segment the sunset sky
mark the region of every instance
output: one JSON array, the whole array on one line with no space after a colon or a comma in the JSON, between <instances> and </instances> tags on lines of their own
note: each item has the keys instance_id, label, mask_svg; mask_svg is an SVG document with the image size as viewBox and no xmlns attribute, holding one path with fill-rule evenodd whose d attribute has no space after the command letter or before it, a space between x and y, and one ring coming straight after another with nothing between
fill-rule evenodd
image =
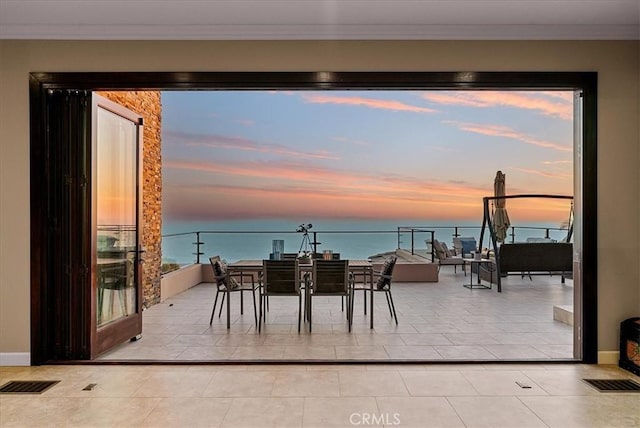
<instances>
[{"instance_id":1,"label":"sunset sky","mask_svg":"<svg viewBox=\"0 0 640 428\"><path fill-rule=\"evenodd\" d=\"M482 220L482 197L493 195L493 180L498 169L506 173L507 194L528 193L573 194L573 109L572 92L422 91L179 91L162 93L163 209L166 220L210 221L236 219L326 218L349 219ZM507 202L512 224L521 221L558 221L567 217L567 201L528 200Z\"/></svg>"}]
</instances>

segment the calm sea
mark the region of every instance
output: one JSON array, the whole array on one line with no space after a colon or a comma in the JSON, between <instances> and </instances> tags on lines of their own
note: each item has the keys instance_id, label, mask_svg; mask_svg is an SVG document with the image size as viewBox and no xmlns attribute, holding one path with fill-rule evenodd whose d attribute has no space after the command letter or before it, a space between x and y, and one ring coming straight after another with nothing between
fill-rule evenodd
<instances>
[{"instance_id":1,"label":"calm sea","mask_svg":"<svg viewBox=\"0 0 640 428\"><path fill-rule=\"evenodd\" d=\"M273 240L284 240L284 252L300 252L301 246L304 251L303 234L295 231L302 222L291 220L250 220L202 222L172 221L164 220L162 240L163 261L184 264L194 263L195 259L197 236L195 232L200 231L200 242L201 262L205 262L209 256L218 255L229 261L244 259L259 259L268 258L271 251ZM430 240L432 230L435 238L450 245L457 227L457 233L461 236L474 236L478 241L482 224L474 221L431 221L399 220L329 220L307 221L313 225L309 230L310 243L316 239L318 253L328 249L340 254L342 258L365 259L373 255L401 248L410 250L412 246L416 249L427 250L425 240ZM524 240L528 237L544 237L545 230L526 229L525 227L558 228L559 224L529 223L521 223L516 226L516 241ZM558 231L552 230L549 237L560 240L566 236L566 231ZM398 231L398 227L413 227L417 229L412 233L408 230ZM485 231L484 246L488 246L489 240L488 231Z\"/></svg>"}]
</instances>

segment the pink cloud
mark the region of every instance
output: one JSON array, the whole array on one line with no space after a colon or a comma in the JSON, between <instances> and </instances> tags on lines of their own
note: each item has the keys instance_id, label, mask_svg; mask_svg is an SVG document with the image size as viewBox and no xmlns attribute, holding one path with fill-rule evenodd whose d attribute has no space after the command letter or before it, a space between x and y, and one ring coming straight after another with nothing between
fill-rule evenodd
<instances>
[{"instance_id":1,"label":"pink cloud","mask_svg":"<svg viewBox=\"0 0 640 428\"><path fill-rule=\"evenodd\" d=\"M533 169L528 169L515 167L511 167L510 169L530 174L541 176L548 178L561 179L570 179L574 176L570 173L556 173L545 171Z\"/></svg>"},{"instance_id":2,"label":"pink cloud","mask_svg":"<svg viewBox=\"0 0 640 428\"><path fill-rule=\"evenodd\" d=\"M574 97L574 92L572 91L546 91L542 92L536 92L540 94L548 97L561 99L568 103L573 103Z\"/></svg>"},{"instance_id":3,"label":"pink cloud","mask_svg":"<svg viewBox=\"0 0 640 428\"><path fill-rule=\"evenodd\" d=\"M245 138L214 134L195 134L183 132L167 131L162 136L170 141L189 146L197 146L221 149L248 151L273 154L296 157L322 159L331 159L335 160L340 158L325 151L304 152L291 149L283 145L279 144L261 143Z\"/></svg>"},{"instance_id":4,"label":"pink cloud","mask_svg":"<svg viewBox=\"0 0 640 428\"><path fill-rule=\"evenodd\" d=\"M266 179L283 179L293 182L322 183L329 181L340 180L353 180L362 178L356 174L347 172L338 174L334 171L316 166L287 162L270 162L266 161L258 162L236 162L216 163L197 162L187 161L167 161L163 163L163 167L170 169L179 169L204 172L218 174Z\"/></svg>"},{"instance_id":5,"label":"pink cloud","mask_svg":"<svg viewBox=\"0 0 640 428\"><path fill-rule=\"evenodd\" d=\"M542 164L547 165L560 165L573 164L573 161L571 160L558 160L554 161L543 161Z\"/></svg>"},{"instance_id":6,"label":"pink cloud","mask_svg":"<svg viewBox=\"0 0 640 428\"><path fill-rule=\"evenodd\" d=\"M573 96L572 92L543 92L481 91L447 91L443 92L430 92L422 94L423 98L435 103L446 105L454 105L474 107L510 107L524 109L533 110L545 115L555 117L566 120L572 120L573 116Z\"/></svg>"},{"instance_id":7,"label":"pink cloud","mask_svg":"<svg viewBox=\"0 0 640 428\"><path fill-rule=\"evenodd\" d=\"M474 107L488 107L492 105L484 101L478 100L473 97L473 93L463 92L459 93L455 92L432 92L421 95L423 98L435 103L446 105L454 105Z\"/></svg>"},{"instance_id":8,"label":"pink cloud","mask_svg":"<svg viewBox=\"0 0 640 428\"><path fill-rule=\"evenodd\" d=\"M210 163L183 161L165 161L163 167L167 169L182 170L193 172L201 172L219 175L224 178L219 179L222 184L239 178L259 180L259 189L274 185L277 189L286 188L290 192L300 192L301 196L333 194L348 195L351 199L363 196L379 198L385 194L396 199L425 201L429 198L449 198L453 195L457 198L478 200L492 191L490 181L484 187L462 182L427 180L401 176L389 176L336 170L298 163L278 162L258 162ZM212 179L203 179L204 183ZM296 183L295 187L290 183Z\"/></svg>"},{"instance_id":9,"label":"pink cloud","mask_svg":"<svg viewBox=\"0 0 640 428\"><path fill-rule=\"evenodd\" d=\"M481 219L482 197L493 194L493 186L490 177L484 185L460 181L440 181L397 175L378 175L313 167L309 165L280 162L240 162L233 164L209 164L201 162L169 161L163 167L168 169L217 175L215 177L195 174L197 180L189 180L190 184L180 184L174 179L164 190L172 205L166 209L169 216L212 220L216 218L315 217L370 218L406 218L407 214L422 218L450 220L476 218ZM545 218L545 210L541 209L514 211L514 215L521 219ZM540 193L539 185L535 191L523 190L509 185L509 193Z\"/></svg>"},{"instance_id":10,"label":"pink cloud","mask_svg":"<svg viewBox=\"0 0 640 428\"><path fill-rule=\"evenodd\" d=\"M309 191L308 189L290 188L212 185L192 186L180 186L172 185L167 187L166 191L173 203L166 208L166 213L171 217L202 219L227 218L244 218L269 217L282 218L284 213L288 216L298 217L365 218L405 218L408 213L422 218L443 219L468 218L478 213L478 201L441 200L415 197L411 199L402 198L392 193L379 195L363 193L344 193L338 189Z\"/></svg>"},{"instance_id":11,"label":"pink cloud","mask_svg":"<svg viewBox=\"0 0 640 428\"><path fill-rule=\"evenodd\" d=\"M397 174L377 174L315 166L307 163L278 161L258 162L242 161L219 163L184 161L166 161L163 165L166 175L180 173L164 191L173 205L167 208L168 215L184 218L245 218L294 216L299 217L406 218L407 213L422 218L454 220L460 218L472 218L481 217L482 197L493 194L493 182L490 176L482 185L474 183L419 178ZM509 186L510 193L522 193L514 186ZM525 210L521 214L521 218L532 218Z\"/></svg>"},{"instance_id":12,"label":"pink cloud","mask_svg":"<svg viewBox=\"0 0 640 428\"><path fill-rule=\"evenodd\" d=\"M446 121L443 123L450 123L465 131L472 132L484 135L509 138L517 140L522 142L528 144L560 151L572 152L573 148L569 146L565 146L552 142L537 139L531 136L514 130L508 127L500 125L482 124L465 123L454 121Z\"/></svg>"},{"instance_id":13,"label":"pink cloud","mask_svg":"<svg viewBox=\"0 0 640 428\"><path fill-rule=\"evenodd\" d=\"M362 106L376 109L380 109L396 111L404 111L420 113L433 113L437 111L434 109L407 104L400 101L357 97L351 97L337 96L318 94L305 94L303 96L304 100L310 103L331 104Z\"/></svg>"}]
</instances>

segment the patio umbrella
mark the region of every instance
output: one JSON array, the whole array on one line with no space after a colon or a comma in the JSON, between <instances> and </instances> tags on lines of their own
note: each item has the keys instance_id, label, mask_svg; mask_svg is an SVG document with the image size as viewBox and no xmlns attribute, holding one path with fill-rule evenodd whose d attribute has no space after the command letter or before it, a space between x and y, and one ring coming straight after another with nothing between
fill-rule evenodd
<instances>
[{"instance_id":1,"label":"patio umbrella","mask_svg":"<svg viewBox=\"0 0 640 428\"><path fill-rule=\"evenodd\" d=\"M496 238L499 242L503 242L507 235L507 231L510 226L509 216L505 207L506 205L505 199L495 199L495 208L493 218L494 230ZM494 196L498 197L501 196L505 196L505 175L501 171L497 171L494 183Z\"/></svg>"}]
</instances>

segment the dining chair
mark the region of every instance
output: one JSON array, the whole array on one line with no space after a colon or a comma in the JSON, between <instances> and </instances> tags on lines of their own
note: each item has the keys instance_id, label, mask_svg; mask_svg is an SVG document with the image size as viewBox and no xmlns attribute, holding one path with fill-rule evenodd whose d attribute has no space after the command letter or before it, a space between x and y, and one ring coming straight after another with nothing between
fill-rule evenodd
<instances>
[{"instance_id":1,"label":"dining chair","mask_svg":"<svg viewBox=\"0 0 640 428\"><path fill-rule=\"evenodd\" d=\"M210 325L212 325L218 299L220 293L222 293L222 298L219 313L219 318L221 315L227 292L232 293L239 292L241 297L240 306L241 315L243 313L243 296L245 292L252 292L254 315L256 326L258 325L255 291L259 288L259 284L256 283L254 275L250 273L234 272L233 273L227 272L226 263L218 256L214 256L209 258L212 267L217 288L210 320ZM227 305L231 304L229 303L230 297L227 301Z\"/></svg>"},{"instance_id":2,"label":"dining chair","mask_svg":"<svg viewBox=\"0 0 640 428\"><path fill-rule=\"evenodd\" d=\"M386 259L382 267L381 271L374 271L373 273L376 280L373 286L373 292L384 292L387 302L391 317L395 320L396 326L398 323L396 312L391 292L391 284L394 267L397 261L397 257L393 257ZM365 298L364 297L365 314L366 316L366 293L371 290L370 286L364 280L361 284L354 281L351 287L350 306L350 314L349 316L352 323L353 316L355 292L358 290L363 290Z\"/></svg>"},{"instance_id":3,"label":"dining chair","mask_svg":"<svg viewBox=\"0 0 640 428\"><path fill-rule=\"evenodd\" d=\"M309 323L309 332L312 332L312 319L313 297L318 296L340 296L343 300L346 296L347 304L347 308L349 308L352 281L349 272L349 264L348 260L314 260L310 282L306 284L308 290L307 311ZM347 309L347 319L349 331L351 331L350 313Z\"/></svg>"},{"instance_id":4,"label":"dining chair","mask_svg":"<svg viewBox=\"0 0 640 428\"><path fill-rule=\"evenodd\" d=\"M119 308L122 315L129 315L129 300L127 296L127 289L132 289L133 285L132 283L134 276L134 262L132 256L128 256L126 259L115 262L102 264L98 263L97 271L98 293L98 323L101 324L106 309L108 320L110 320L114 313L114 306L115 298L114 294L118 294ZM104 306L104 296L105 290L109 290L109 304Z\"/></svg>"},{"instance_id":5,"label":"dining chair","mask_svg":"<svg viewBox=\"0 0 640 428\"><path fill-rule=\"evenodd\" d=\"M299 300L298 309L298 334L301 329L302 305L302 297L299 264L297 259L292 260L263 260L263 274L261 278L260 291L259 313L258 322L258 331L261 332L262 323L266 321L266 306L267 302L270 297L285 296L297 296Z\"/></svg>"}]
</instances>

